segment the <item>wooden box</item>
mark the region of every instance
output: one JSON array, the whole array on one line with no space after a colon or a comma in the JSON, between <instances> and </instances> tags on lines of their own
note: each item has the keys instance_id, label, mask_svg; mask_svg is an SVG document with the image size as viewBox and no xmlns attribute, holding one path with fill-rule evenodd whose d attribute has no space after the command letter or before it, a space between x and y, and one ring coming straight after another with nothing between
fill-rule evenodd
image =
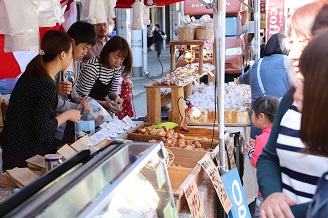
<instances>
[{"instance_id":1,"label":"wooden box","mask_svg":"<svg viewBox=\"0 0 328 218\"><path fill-rule=\"evenodd\" d=\"M174 163L177 165L181 164L181 167L172 166L168 167L168 172L175 201L178 213L182 210L182 209L187 203L186 198L184 195L184 188L191 182L186 178L190 175L193 175L195 179L197 185L200 185L204 178L205 172L200 165L197 164L203 157L207 152L194 150L185 150L178 148L168 148L174 155Z\"/></svg>"},{"instance_id":2,"label":"wooden box","mask_svg":"<svg viewBox=\"0 0 328 218\"><path fill-rule=\"evenodd\" d=\"M219 140L218 131L214 129L214 139L212 143L212 137L213 131L211 128L193 127L189 127L190 132L181 131L179 127L177 126L178 127L174 128L174 132L183 134L187 140L195 140L199 142L203 148L207 150L211 148L213 149L219 144ZM144 123L139 125L129 132L124 138L124 139L131 140L137 142L150 142L148 141L153 140L160 141L162 137L163 136L149 135L143 134L141 133L137 133L137 129L147 127L153 125L148 123Z\"/></svg>"}]
</instances>

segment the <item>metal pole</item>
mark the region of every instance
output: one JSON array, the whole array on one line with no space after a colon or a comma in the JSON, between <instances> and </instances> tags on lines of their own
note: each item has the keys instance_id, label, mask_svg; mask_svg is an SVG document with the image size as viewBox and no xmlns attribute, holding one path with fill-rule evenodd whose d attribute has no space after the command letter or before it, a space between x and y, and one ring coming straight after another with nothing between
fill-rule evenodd
<instances>
[{"instance_id":1,"label":"metal pole","mask_svg":"<svg viewBox=\"0 0 328 218\"><path fill-rule=\"evenodd\" d=\"M254 33L256 49L255 56L255 60L259 58L260 58L260 0L255 0L254 2L255 4L254 9L255 7L254 14Z\"/></svg>"},{"instance_id":2,"label":"metal pole","mask_svg":"<svg viewBox=\"0 0 328 218\"><path fill-rule=\"evenodd\" d=\"M225 130L224 121L224 88L225 66L225 32L226 0L221 0L219 5L218 0L214 0L213 5L213 13L214 33L215 53L216 75L216 93L220 93L217 97L219 116L219 122L218 126L219 130L220 162L220 170L222 174L226 172L226 154L224 140L224 128Z\"/></svg>"},{"instance_id":3,"label":"metal pole","mask_svg":"<svg viewBox=\"0 0 328 218\"><path fill-rule=\"evenodd\" d=\"M148 26L144 25L143 34L143 73L148 74L148 68L147 70L148 62L147 64L148 59L147 56L148 58L147 51L148 53L147 46L147 27Z\"/></svg>"}]
</instances>

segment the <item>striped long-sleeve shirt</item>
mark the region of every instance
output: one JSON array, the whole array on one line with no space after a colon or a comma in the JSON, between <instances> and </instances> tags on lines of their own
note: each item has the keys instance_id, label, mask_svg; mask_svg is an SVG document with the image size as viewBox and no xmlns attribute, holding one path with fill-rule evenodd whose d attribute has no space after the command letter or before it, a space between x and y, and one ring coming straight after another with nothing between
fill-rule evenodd
<instances>
[{"instance_id":1,"label":"striped long-sleeve shirt","mask_svg":"<svg viewBox=\"0 0 328 218\"><path fill-rule=\"evenodd\" d=\"M113 69L106 68L106 67L100 64L99 59L100 58L94 57L89 60L85 65L81 72L77 81L76 89L79 96L85 97L89 95L95 83L98 79L105 85L110 85L110 88L108 92L108 96L112 93L113 93L117 92L119 85L119 79L121 76L121 66L117 68Z\"/></svg>"},{"instance_id":2,"label":"striped long-sleeve shirt","mask_svg":"<svg viewBox=\"0 0 328 218\"><path fill-rule=\"evenodd\" d=\"M293 104L283 117L280 124L281 128L277 141L277 155L278 155L281 168L281 175L283 192L287 194L290 198L296 200L298 204L305 203L311 201L317 187L317 182L323 173L327 171L328 158L315 155L307 154L303 152L304 145L299 137L299 132L301 125L301 115Z\"/></svg>"}]
</instances>

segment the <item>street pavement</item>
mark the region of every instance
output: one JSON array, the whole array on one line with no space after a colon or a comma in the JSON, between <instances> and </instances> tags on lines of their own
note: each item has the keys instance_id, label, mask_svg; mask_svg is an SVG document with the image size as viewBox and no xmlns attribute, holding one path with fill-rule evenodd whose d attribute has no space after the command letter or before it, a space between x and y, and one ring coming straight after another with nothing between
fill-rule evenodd
<instances>
[{"instance_id":1,"label":"street pavement","mask_svg":"<svg viewBox=\"0 0 328 218\"><path fill-rule=\"evenodd\" d=\"M147 69L149 73L147 77L145 74L141 77L133 77L133 71L132 74L133 88L132 93L133 105L135 112L135 119L142 118L147 115L147 109L146 90L143 86L150 84L154 80L159 79L162 75L162 67L163 65L163 75L170 73L170 49L171 48L167 47L162 50L160 58L159 58L162 64L162 66L161 65L158 59L155 51L148 50L147 59L148 57L148 62Z\"/></svg>"}]
</instances>

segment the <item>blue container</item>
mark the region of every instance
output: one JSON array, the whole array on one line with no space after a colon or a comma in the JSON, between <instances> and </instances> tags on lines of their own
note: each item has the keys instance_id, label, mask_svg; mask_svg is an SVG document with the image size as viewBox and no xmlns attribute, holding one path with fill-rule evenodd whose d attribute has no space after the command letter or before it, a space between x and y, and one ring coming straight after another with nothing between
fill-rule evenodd
<instances>
[{"instance_id":1,"label":"blue container","mask_svg":"<svg viewBox=\"0 0 328 218\"><path fill-rule=\"evenodd\" d=\"M3 94L11 94L13 90L15 85L16 85L18 78L8 78L0 80L0 93Z\"/></svg>"}]
</instances>

